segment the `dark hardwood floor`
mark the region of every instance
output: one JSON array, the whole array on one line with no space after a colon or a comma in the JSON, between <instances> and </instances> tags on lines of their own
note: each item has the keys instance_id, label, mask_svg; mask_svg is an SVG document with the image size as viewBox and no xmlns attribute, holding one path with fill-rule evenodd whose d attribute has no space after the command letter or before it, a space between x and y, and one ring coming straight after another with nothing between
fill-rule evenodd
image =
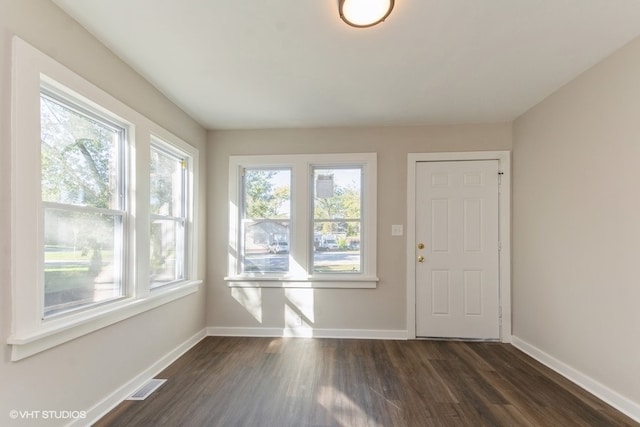
<instances>
[{"instance_id":1,"label":"dark hardwood floor","mask_svg":"<svg viewBox=\"0 0 640 427\"><path fill-rule=\"evenodd\" d=\"M167 378L167 382L145 401L124 401L95 425L103 426L346 426L638 426L635 422L508 344L443 341L399 341L328 339L207 337L156 377Z\"/></svg>"}]
</instances>

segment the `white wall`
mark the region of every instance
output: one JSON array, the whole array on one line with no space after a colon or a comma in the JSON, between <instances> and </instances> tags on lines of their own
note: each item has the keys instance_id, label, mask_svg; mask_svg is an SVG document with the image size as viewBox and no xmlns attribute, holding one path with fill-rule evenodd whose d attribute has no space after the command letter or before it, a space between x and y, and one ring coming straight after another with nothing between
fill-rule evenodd
<instances>
[{"instance_id":1,"label":"white wall","mask_svg":"<svg viewBox=\"0 0 640 427\"><path fill-rule=\"evenodd\" d=\"M516 120L514 124L513 177L513 333L519 340L558 363L567 365L574 374L624 403L640 418L640 69L640 39L637 39L601 63L586 72Z\"/></svg>"},{"instance_id":2,"label":"white wall","mask_svg":"<svg viewBox=\"0 0 640 427\"><path fill-rule=\"evenodd\" d=\"M48 0L0 0L0 207L0 276L0 342L3 348L0 364L0 425L10 425L9 413L11 409L30 411L41 410L87 410L205 327L205 285L197 293L18 362L10 362L10 346L5 344L10 328L11 300L10 287L10 159L11 37L17 35L42 51L163 127L199 148L202 171L206 157L206 131L174 105ZM204 220L205 194L201 193L201 216ZM203 257L205 248L202 240L199 250ZM64 424L66 420L60 420L46 425ZM15 425L28 425L25 421L17 420ZM204 278L204 261L199 275ZM200 189L205 188L203 175Z\"/></svg>"},{"instance_id":3,"label":"white wall","mask_svg":"<svg viewBox=\"0 0 640 427\"><path fill-rule=\"evenodd\" d=\"M404 224L406 229L406 200L407 152L419 152L511 150L512 124L504 124L363 128L233 131L209 132L208 169L208 255L207 259L209 290L207 297L207 325L214 328L284 328L287 306L299 304L303 312L307 308L314 318L311 326L315 329L355 331L356 335L368 329L384 334L390 331L406 331L406 237L391 237L391 224ZM377 289L332 289L291 291L280 289L240 290L236 299L222 278L226 275L228 216L226 201L228 197L228 167L230 155L266 154L343 153L350 152L378 152L378 237L377 272L380 279ZM257 308L261 310L262 317L251 315ZM304 307L311 298L311 307Z\"/></svg>"}]
</instances>

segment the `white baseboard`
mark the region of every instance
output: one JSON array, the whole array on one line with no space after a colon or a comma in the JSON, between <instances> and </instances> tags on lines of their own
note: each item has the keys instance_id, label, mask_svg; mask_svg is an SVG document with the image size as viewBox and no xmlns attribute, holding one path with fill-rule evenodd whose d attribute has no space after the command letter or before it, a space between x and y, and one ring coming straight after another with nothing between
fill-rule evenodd
<instances>
[{"instance_id":1,"label":"white baseboard","mask_svg":"<svg viewBox=\"0 0 640 427\"><path fill-rule=\"evenodd\" d=\"M148 381L171 364L199 342L206 337L206 330L203 329L191 337L136 376L130 381L119 388L88 410L86 412L86 417L82 419L78 419L68 425L70 426L79 425L91 425L97 421Z\"/></svg>"},{"instance_id":2,"label":"white baseboard","mask_svg":"<svg viewBox=\"0 0 640 427\"><path fill-rule=\"evenodd\" d=\"M325 329L298 327L299 328L254 328L232 327L208 327L206 330L208 336L228 336L251 337L292 337L337 338L370 339L408 340L408 333L406 330L378 330L356 329Z\"/></svg>"},{"instance_id":3,"label":"white baseboard","mask_svg":"<svg viewBox=\"0 0 640 427\"><path fill-rule=\"evenodd\" d=\"M640 404L625 397L590 377L523 340L515 336L512 336L512 345L563 376L610 405L640 423Z\"/></svg>"}]
</instances>

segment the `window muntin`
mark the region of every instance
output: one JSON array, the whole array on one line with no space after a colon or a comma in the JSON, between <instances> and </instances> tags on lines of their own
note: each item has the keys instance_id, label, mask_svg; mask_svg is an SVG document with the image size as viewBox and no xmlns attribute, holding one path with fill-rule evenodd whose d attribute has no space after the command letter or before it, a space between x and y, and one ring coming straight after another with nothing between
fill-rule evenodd
<instances>
[{"instance_id":1,"label":"window muntin","mask_svg":"<svg viewBox=\"0 0 640 427\"><path fill-rule=\"evenodd\" d=\"M187 180L187 160L183 154L166 149L160 146L157 140L150 148L150 273L151 288L154 288L185 279L186 246Z\"/></svg>"},{"instance_id":2,"label":"window muntin","mask_svg":"<svg viewBox=\"0 0 640 427\"><path fill-rule=\"evenodd\" d=\"M241 225L240 230L241 254L239 258L240 272L253 274L274 273L285 274L289 272L289 247L291 239L290 227L291 215L291 170L287 168L278 169L266 168L245 168L242 175L241 189L242 193Z\"/></svg>"},{"instance_id":3,"label":"window muntin","mask_svg":"<svg viewBox=\"0 0 640 427\"><path fill-rule=\"evenodd\" d=\"M313 171L312 202L313 224L313 252L312 269L314 274L322 273L337 274L347 273L352 274L362 273L361 241L362 227L362 166L353 167L345 166L336 167L314 166Z\"/></svg>"},{"instance_id":4,"label":"window muntin","mask_svg":"<svg viewBox=\"0 0 640 427\"><path fill-rule=\"evenodd\" d=\"M41 145L40 149L41 191L44 226L43 232L44 282L43 318L119 298L125 295L125 288L123 267L125 226L124 157L125 128L87 108L55 95L43 87L40 96Z\"/></svg>"}]
</instances>

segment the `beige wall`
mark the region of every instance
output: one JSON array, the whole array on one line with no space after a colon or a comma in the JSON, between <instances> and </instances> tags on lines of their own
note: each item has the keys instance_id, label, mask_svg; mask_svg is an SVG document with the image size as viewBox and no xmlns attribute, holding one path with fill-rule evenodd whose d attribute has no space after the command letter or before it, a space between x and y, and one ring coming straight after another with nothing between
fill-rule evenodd
<instances>
[{"instance_id":1,"label":"beige wall","mask_svg":"<svg viewBox=\"0 0 640 427\"><path fill-rule=\"evenodd\" d=\"M640 39L637 39L557 92L514 122L513 179L513 331L515 336L626 398L640 405L640 210Z\"/></svg>"},{"instance_id":2,"label":"beige wall","mask_svg":"<svg viewBox=\"0 0 640 427\"><path fill-rule=\"evenodd\" d=\"M10 346L5 344L9 332L11 307L10 302L10 151L11 37L17 35L163 127L199 148L201 155L201 170L205 169L206 133L202 128L163 96L48 0L0 0L0 207L0 276L0 342L3 348L0 364L0 425L9 425L8 410L86 410L124 384L203 328L205 324L204 297L205 287L195 294L18 362L10 362ZM203 191L201 217L204 218L205 195ZM204 276L204 259L201 265L200 277ZM203 257L205 249L203 241L199 249ZM50 422L46 425L55 425L61 423Z\"/></svg>"},{"instance_id":3,"label":"beige wall","mask_svg":"<svg viewBox=\"0 0 640 427\"><path fill-rule=\"evenodd\" d=\"M260 304L262 311L261 323L238 300L234 299L222 278L226 275L228 219L227 205L229 156L245 154L278 154L370 152L378 152L378 266L379 283L377 289L335 290L314 290L313 295L313 327L321 329L353 329L406 331L406 290L405 237L391 237L391 224L404 224L406 229L406 180L407 152L422 152L504 150L511 150L512 129L510 124L451 126L283 130L223 131L209 132L208 169L208 255L207 259L209 288L207 303L207 325L212 327L283 328L285 306L290 303L283 289L262 289L260 295L249 293L248 298L255 297L251 305Z\"/></svg>"}]
</instances>

